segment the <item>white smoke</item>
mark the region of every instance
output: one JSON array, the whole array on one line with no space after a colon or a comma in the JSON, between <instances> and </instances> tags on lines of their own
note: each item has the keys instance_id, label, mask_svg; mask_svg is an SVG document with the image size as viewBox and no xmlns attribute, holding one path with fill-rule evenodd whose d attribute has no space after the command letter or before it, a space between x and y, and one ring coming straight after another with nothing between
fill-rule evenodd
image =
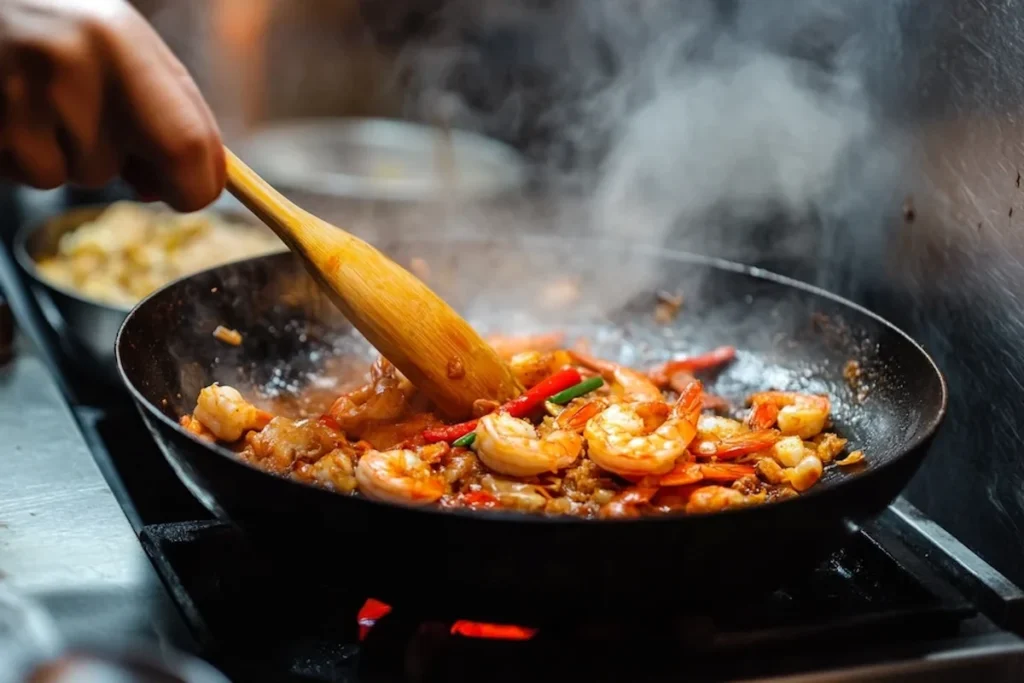
<instances>
[{"instance_id":1,"label":"white smoke","mask_svg":"<svg viewBox=\"0 0 1024 683\"><path fill-rule=\"evenodd\" d=\"M900 132L885 119L871 85L900 54L898 19L901 2L875 3L865 0L731 0L685 2L654 0L572 0L564 2L450 2L437 20L440 30L428 41L408 47L402 64L411 85L410 114L426 120L441 101L454 124L508 140L525 149L541 172L548 194L586 208L552 229L585 232L624 240L667 243L736 260L774 265L790 259L818 260L819 271L804 275L825 285L836 284L835 260L870 259L884 248L885 233L902 200L898 179L904 152ZM518 226L494 220L473 223L474 228L508 232Z\"/></svg>"}]
</instances>

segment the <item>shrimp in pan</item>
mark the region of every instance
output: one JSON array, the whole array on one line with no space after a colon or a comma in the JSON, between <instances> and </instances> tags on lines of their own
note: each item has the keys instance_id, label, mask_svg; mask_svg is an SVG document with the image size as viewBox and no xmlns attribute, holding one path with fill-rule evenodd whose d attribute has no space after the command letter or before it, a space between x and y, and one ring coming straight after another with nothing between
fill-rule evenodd
<instances>
[{"instance_id":1,"label":"shrimp in pan","mask_svg":"<svg viewBox=\"0 0 1024 683\"><path fill-rule=\"evenodd\" d=\"M824 430L831 407L828 396L779 391L768 391L752 394L748 399L752 407L752 416L756 422L760 420L756 417L765 403L777 410L776 423L780 432L785 435L799 436L804 439L812 438ZM766 421L761 421L757 426L763 429L772 426Z\"/></svg>"},{"instance_id":2,"label":"shrimp in pan","mask_svg":"<svg viewBox=\"0 0 1024 683\"><path fill-rule=\"evenodd\" d=\"M269 413L259 409L244 399L240 393L232 387L213 384L200 391L193 417L220 440L229 442L239 439L245 432L262 429L270 422L273 416Z\"/></svg>"},{"instance_id":3,"label":"shrimp in pan","mask_svg":"<svg viewBox=\"0 0 1024 683\"><path fill-rule=\"evenodd\" d=\"M572 350L570 356L574 362L590 370L600 373L605 380L611 383L614 392L626 400L637 401L664 402L664 397L661 391L646 375L619 364L595 358Z\"/></svg>"},{"instance_id":4,"label":"shrimp in pan","mask_svg":"<svg viewBox=\"0 0 1024 683\"><path fill-rule=\"evenodd\" d=\"M556 472L573 464L581 454L583 443L581 436L574 430L556 429L542 437L529 421L513 417L505 413L497 412L481 417L476 427L475 450L481 462L495 472L512 476L532 476L548 472Z\"/></svg>"},{"instance_id":5,"label":"shrimp in pan","mask_svg":"<svg viewBox=\"0 0 1024 683\"><path fill-rule=\"evenodd\" d=\"M702 384L696 380L684 391L675 405L670 408L667 404L651 402L613 405L589 421L584 431L590 459L603 469L624 476L662 475L672 469L677 459L685 454L689 445L696 435L701 409ZM660 417L667 418L651 431L651 423Z\"/></svg>"},{"instance_id":6,"label":"shrimp in pan","mask_svg":"<svg viewBox=\"0 0 1024 683\"><path fill-rule=\"evenodd\" d=\"M355 477L361 492L368 497L386 502L417 506L430 504L439 500L445 494L445 483L441 476L434 472L427 460L413 450L399 449L387 451L370 450L360 458L355 470Z\"/></svg>"}]
</instances>

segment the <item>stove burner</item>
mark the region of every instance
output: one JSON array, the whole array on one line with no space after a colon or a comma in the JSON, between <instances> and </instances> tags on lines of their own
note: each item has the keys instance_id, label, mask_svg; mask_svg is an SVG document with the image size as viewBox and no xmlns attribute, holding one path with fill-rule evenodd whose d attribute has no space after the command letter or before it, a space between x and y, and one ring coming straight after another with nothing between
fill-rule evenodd
<instances>
[{"instance_id":1,"label":"stove burner","mask_svg":"<svg viewBox=\"0 0 1024 683\"><path fill-rule=\"evenodd\" d=\"M302 573L248 543L241 533L216 521L147 526L141 540L194 628L226 672L236 675L239 667L300 673L329 681L341 671L389 668L397 661L408 669L410 657L434 671L440 666L449 681L471 674L467 661L487 668L500 658L504 672L528 677L531 666L549 673L553 662L575 661L574 679L585 661L598 681L614 668L620 676L653 676L683 656L688 670L705 669L720 676L763 675L773 667L792 672L798 660L804 666L835 664L845 650L863 658L866 651L913 639L952 635L975 610L957 593L926 585L907 564L913 557L895 558L865 533L797 584L739 607L705 615L669 615L657 621L557 623L522 626L439 621L360 595L357 583L334 568L326 580Z\"/></svg>"},{"instance_id":2,"label":"stove burner","mask_svg":"<svg viewBox=\"0 0 1024 683\"><path fill-rule=\"evenodd\" d=\"M450 634L474 638L498 640L530 640L536 635L538 629L507 624L493 624L462 620L456 620L450 627ZM389 614L392 610L391 606L378 600L371 598L366 601L357 614L357 622L359 626L359 638L361 642L365 640L371 628L382 618Z\"/></svg>"}]
</instances>

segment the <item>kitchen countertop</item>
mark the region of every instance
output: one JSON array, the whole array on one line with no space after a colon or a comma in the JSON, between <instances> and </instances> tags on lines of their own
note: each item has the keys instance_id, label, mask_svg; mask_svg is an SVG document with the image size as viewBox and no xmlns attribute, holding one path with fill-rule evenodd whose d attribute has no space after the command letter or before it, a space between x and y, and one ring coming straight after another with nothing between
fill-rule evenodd
<instances>
[{"instance_id":1,"label":"kitchen countertop","mask_svg":"<svg viewBox=\"0 0 1024 683\"><path fill-rule=\"evenodd\" d=\"M71 411L47 369L24 335L16 339L14 358L0 368L0 576L9 588L40 603L53 617L62 636L71 643L110 642L136 642L194 650L192 639L94 460Z\"/></svg>"}]
</instances>

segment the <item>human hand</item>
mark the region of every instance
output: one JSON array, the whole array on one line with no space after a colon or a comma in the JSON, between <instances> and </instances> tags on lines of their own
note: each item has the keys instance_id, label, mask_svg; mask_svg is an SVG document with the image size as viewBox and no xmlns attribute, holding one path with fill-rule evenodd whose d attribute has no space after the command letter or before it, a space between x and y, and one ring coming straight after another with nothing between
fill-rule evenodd
<instances>
[{"instance_id":1,"label":"human hand","mask_svg":"<svg viewBox=\"0 0 1024 683\"><path fill-rule=\"evenodd\" d=\"M98 188L119 174L145 198L160 199L182 212L201 209L219 197L225 182L225 162L219 130L213 116L193 80L148 23L124 0L0 0L0 177L48 190L68 182Z\"/></svg>"}]
</instances>

